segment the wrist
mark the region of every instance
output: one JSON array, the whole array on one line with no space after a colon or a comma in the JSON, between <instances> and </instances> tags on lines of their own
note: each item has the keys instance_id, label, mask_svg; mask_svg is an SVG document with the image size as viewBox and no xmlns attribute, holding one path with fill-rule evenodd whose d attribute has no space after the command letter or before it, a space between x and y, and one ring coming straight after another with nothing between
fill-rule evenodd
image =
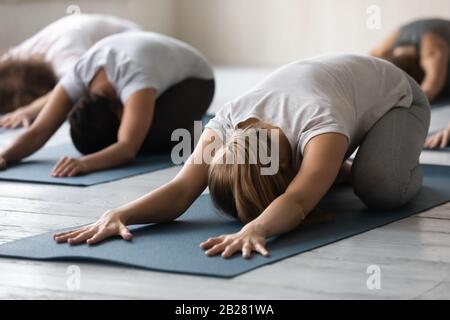
<instances>
[{"instance_id":1,"label":"wrist","mask_svg":"<svg viewBox=\"0 0 450 320\"><path fill-rule=\"evenodd\" d=\"M79 162L80 162L83 168L83 172L86 173L90 172L92 171L92 167L90 162L88 158L86 157L81 157L80 159L79 157Z\"/></svg>"},{"instance_id":2,"label":"wrist","mask_svg":"<svg viewBox=\"0 0 450 320\"><path fill-rule=\"evenodd\" d=\"M247 224L242 228L242 232L250 232L255 233L265 238L268 236L269 232L263 223L260 222L256 220L252 220L254 221L250 222Z\"/></svg>"},{"instance_id":3,"label":"wrist","mask_svg":"<svg viewBox=\"0 0 450 320\"><path fill-rule=\"evenodd\" d=\"M118 220L125 225L129 224L128 223L128 218L125 212L119 209L111 209L106 212L106 216L107 215L112 218Z\"/></svg>"}]
</instances>

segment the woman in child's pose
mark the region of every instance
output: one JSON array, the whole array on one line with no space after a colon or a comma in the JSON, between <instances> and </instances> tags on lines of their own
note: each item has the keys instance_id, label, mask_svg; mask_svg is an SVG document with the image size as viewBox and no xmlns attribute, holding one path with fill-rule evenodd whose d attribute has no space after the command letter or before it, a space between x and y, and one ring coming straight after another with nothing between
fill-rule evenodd
<instances>
[{"instance_id":1,"label":"woman in child's pose","mask_svg":"<svg viewBox=\"0 0 450 320\"><path fill-rule=\"evenodd\" d=\"M0 120L0 126L6 128L15 128L21 126L29 126L34 120L47 102L49 97L49 93L54 87L58 80L71 70L80 57L93 45L98 41L110 35L131 31L138 31L139 27L132 22L112 16L93 14L77 14L62 18L52 23L30 38L10 49L0 59L0 114L6 113Z\"/></svg>"},{"instance_id":2,"label":"woman in child's pose","mask_svg":"<svg viewBox=\"0 0 450 320\"><path fill-rule=\"evenodd\" d=\"M214 82L212 70L205 59L197 50L186 44L173 38L150 32L129 32L105 38L92 47L76 64L71 72L64 77L52 92L42 112L30 128L24 133L8 148L0 153L0 169L29 156L44 145L69 115L70 131L74 145L84 156L77 158L64 157L56 165L52 173L54 177L64 177L77 175L121 165L131 161L140 152L165 152L171 150L171 133L178 128L192 130L194 121L202 118L210 104L214 93Z\"/></svg>"},{"instance_id":3,"label":"woman in child's pose","mask_svg":"<svg viewBox=\"0 0 450 320\"><path fill-rule=\"evenodd\" d=\"M208 239L200 245L208 255L220 254L226 258L240 251L245 258L250 257L252 250L268 256L265 238L287 232L297 227L313 209L341 174L343 178L350 173L354 191L369 208L390 209L404 205L416 195L423 182L418 160L428 130L430 113L428 101L418 84L405 73L390 63L376 58L351 55L330 55L292 63L279 69L247 93L225 105L208 124L194 152L178 175L170 182L140 199L105 213L96 223L71 231L55 234L56 242L95 244L108 237L119 235L126 240L133 238L126 225L165 222L179 218L208 185L213 202L217 207L245 224L239 232ZM257 153L254 144L244 142L252 140L252 136L258 138L262 150L272 150L271 163L266 163ZM211 162L207 161L213 145L222 138L224 142L215 152ZM344 161L360 146L352 166ZM268 167L280 169L270 175L261 173ZM262 139L268 129L268 139ZM226 138L228 130L233 134ZM252 158L258 161L247 161Z\"/></svg>"},{"instance_id":4,"label":"woman in child's pose","mask_svg":"<svg viewBox=\"0 0 450 320\"><path fill-rule=\"evenodd\" d=\"M375 48L371 52L373 56L386 59L392 62L407 72L420 84L422 89L430 101L433 101L440 98L446 98L450 97L450 58L450 20L440 19L420 19L404 25L395 32L390 35Z\"/></svg>"}]
</instances>

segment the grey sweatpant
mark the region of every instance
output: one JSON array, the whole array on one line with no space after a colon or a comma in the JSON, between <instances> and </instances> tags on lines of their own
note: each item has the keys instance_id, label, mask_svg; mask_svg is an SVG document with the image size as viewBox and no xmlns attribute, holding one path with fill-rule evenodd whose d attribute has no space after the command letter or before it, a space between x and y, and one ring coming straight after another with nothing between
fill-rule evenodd
<instances>
[{"instance_id":1,"label":"grey sweatpant","mask_svg":"<svg viewBox=\"0 0 450 320\"><path fill-rule=\"evenodd\" d=\"M352 181L355 193L369 208L382 209L390 209L402 206L411 200L418 192L422 185L422 174L419 164L419 157L428 131L430 120L430 107L429 102L417 83L410 77L409 79L413 92L413 102L410 108L396 107L385 114L368 132L361 144L352 165Z\"/></svg>"}]
</instances>

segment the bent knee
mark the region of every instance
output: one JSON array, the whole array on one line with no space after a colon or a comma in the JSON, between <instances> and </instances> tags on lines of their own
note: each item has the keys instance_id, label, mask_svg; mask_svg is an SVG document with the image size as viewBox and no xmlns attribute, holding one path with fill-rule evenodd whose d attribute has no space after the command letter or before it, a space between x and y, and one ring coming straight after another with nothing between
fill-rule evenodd
<instances>
[{"instance_id":1,"label":"bent knee","mask_svg":"<svg viewBox=\"0 0 450 320\"><path fill-rule=\"evenodd\" d=\"M398 173L394 176L390 176L381 173L377 175L373 171L371 176L365 174L361 174L354 177L353 186L355 193L368 208L388 210L400 207L406 204L418 193L422 186L422 174L419 166L411 170Z\"/></svg>"}]
</instances>

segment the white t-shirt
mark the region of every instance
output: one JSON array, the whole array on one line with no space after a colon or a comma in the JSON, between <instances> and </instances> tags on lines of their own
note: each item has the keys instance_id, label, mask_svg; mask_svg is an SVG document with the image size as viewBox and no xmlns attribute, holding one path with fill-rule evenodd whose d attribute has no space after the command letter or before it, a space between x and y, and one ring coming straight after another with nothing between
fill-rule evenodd
<instances>
[{"instance_id":1,"label":"white t-shirt","mask_svg":"<svg viewBox=\"0 0 450 320\"><path fill-rule=\"evenodd\" d=\"M123 103L134 93L141 89L150 88L156 89L157 97L173 85L188 78L213 79L213 72L205 58L197 50L185 43L170 37L150 32L129 32L125 34L114 35L97 42L77 63L72 70L60 81L73 103L88 92L89 84L99 69L103 68L110 82Z\"/></svg>"},{"instance_id":2,"label":"white t-shirt","mask_svg":"<svg viewBox=\"0 0 450 320\"><path fill-rule=\"evenodd\" d=\"M394 107L410 107L413 99L410 84L404 72L392 64L381 59L365 56L337 54L321 56L288 64L278 69L249 91L236 99L224 105L206 126L216 131L224 138L242 122L250 118L256 118L281 128L289 140L297 168L306 145L313 137L326 133L339 133L345 135L350 143L349 152L353 152L370 129L384 114Z\"/></svg>"},{"instance_id":3,"label":"white t-shirt","mask_svg":"<svg viewBox=\"0 0 450 320\"><path fill-rule=\"evenodd\" d=\"M84 53L98 41L108 36L119 33L130 31L136 31L141 29L135 24L126 20L112 16L93 14L74 14L62 18L50 24L33 36L17 46L12 48L5 54L3 58L10 57L20 59L27 59L33 56L42 58L53 66L56 75L60 78L73 67L73 66Z\"/></svg>"}]
</instances>

